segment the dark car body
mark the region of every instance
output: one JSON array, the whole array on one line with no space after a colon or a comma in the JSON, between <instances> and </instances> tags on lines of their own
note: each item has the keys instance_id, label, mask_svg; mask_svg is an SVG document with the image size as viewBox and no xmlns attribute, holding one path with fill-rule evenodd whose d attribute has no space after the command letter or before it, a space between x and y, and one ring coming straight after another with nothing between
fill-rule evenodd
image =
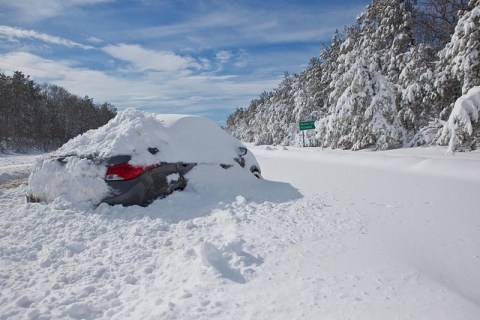
<instances>
[{"instance_id":1,"label":"dark car body","mask_svg":"<svg viewBox=\"0 0 480 320\"><path fill-rule=\"evenodd\" d=\"M158 198L162 198L176 190L183 190L187 182L185 176L196 164L172 163L160 163L144 168L132 168L143 172L139 175L128 179L122 178L116 178L109 174L114 168L131 167L128 163L130 156L116 156L107 160L107 173L105 181L112 191L112 195L102 201L112 205L121 204L126 206L131 205L137 205L146 206L154 200ZM173 180L168 178L175 175Z\"/></svg>"}]
</instances>

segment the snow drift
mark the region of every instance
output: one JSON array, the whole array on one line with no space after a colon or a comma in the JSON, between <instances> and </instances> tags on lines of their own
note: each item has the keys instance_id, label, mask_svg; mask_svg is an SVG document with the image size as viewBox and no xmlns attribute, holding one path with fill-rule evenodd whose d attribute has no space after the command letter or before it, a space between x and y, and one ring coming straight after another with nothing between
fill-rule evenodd
<instances>
[{"instance_id":1,"label":"snow drift","mask_svg":"<svg viewBox=\"0 0 480 320\"><path fill-rule=\"evenodd\" d=\"M479 151L447 156L442 148L414 148L376 152L286 148L269 147L251 147L263 168L265 181L244 174L238 166L225 171L217 165L196 166L189 174L189 183L183 192L177 192L144 208L101 205L94 208L77 208L61 197L48 204L24 203L25 186L0 191L0 319L279 319L416 319L477 319L480 312L480 266L479 167L480 155ZM234 182L225 187L225 180Z\"/></svg>"}]
</instances>

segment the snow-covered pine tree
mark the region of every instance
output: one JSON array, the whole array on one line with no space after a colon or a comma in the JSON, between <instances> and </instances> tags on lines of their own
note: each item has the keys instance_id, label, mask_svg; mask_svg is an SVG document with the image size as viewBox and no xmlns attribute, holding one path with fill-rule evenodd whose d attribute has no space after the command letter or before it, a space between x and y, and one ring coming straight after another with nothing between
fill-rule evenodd
<instances>
[{"instance_id":1,"label":"snow-covered pine tree","mask_svg":"<svg viewBox=\"0 0 480 320\"><path fill-rule=\"evenodd\" d=\"M441 138L442 142L448 143L448 152L452 153L455 151L466 151L478 149L480 146L480 124L479 120L480 116L480 85L472 88L465 94L456 100L455 105L449 118L443 128Z\"/></svg>"},{"instance_id":2,"label":"snow-covered pine tree","mask_svg":"<svg viewBox=\"0 0 480 320\"><path fill-rule=\"evenodd\" d=\"M318 121L316 124L316 131L317 141L324 146L330 146L329 142L326 141L328 116L332 108L330 104L330 100L328 98L334 89L334 86L331 86L332 78L339 73L337 71L338 65L337 60L342 53L342 45L346 40L345 36L337 30L331 40L331 45L322 44L322 48L320 54L320 61L322 64L322 74L320 80L320 88L317 94L323 97L323 102L315 115ZM347 28L345 32L349 32Z\"/></svg>"},{"instance_id":3,"label":"snow-covered pine tree","mask_svg":"<svg viewBox=\"0 0 480 320\"><path fill-rule=\"evenodd\" d=\"M254 134L249 128L248 124L250 117L253 113L249 113L248 110L241 108L237 108L235 112L228 117L226 123L226 130L239 139L246 142L254 142Z\"/></svg>"},{"instance_id":4,"label":"snow-covered pine tree","mask_svg":"<svg viewBox=\"0 0 480 320\"><path fill-rule=\"evenodd\" d=\"M401 71L409 60L409 56L407 54L414 43L412 32L413 19L412 18L412 6L409 1L401 0L373 0L371 5L358 17L363 36L359 40L364 43L363 46L368 53L377 55L378 62L380 70L387 78L391 83L397 83Z\"/></svg>"},{"instance_id":5,"label":"snow-covered pine tree","mask_svg":"<svg viewBox=\"0 0 480 320\"><path fill-rule=\"evenodd\" d=\"M431 103L426 103L430 95L429 90L432 85L432 67L431 63L434 59L434 54L430 47L424 44L416 44L413 33L415 23L413 18L414 8L411 1L385 0L373 1L372 6L367 9L362 17L366 34L371 34L369 41L370 45L366 47L366 51L371 50L372 55L377 55L380 66L380 70L389 82L393 84L396 96L398 114L401 122L409 136L413 136L421 126L425 125L428 121L422 121L424 115L428 115Z\"/></svg>"},{"instance_id":6,"label":"snow-covered pine tree","mask_svg":"<svg viewBox=\"0 0 480 320\"><path fill-rule=\"evenodd\" d=\"M405 4L401 1L391 0L379 0L373 2L357 19L357 23L354 27L347 29L347 40L341 44L341 54L337 60L335 71L332 75L330 86L334 90L329 94L330 113L327 117L318 121L318 137L323 140L323 146L349 148L356 150L370 146L380 149L394 148L403 145L404 131L397 116L396 101L396 90L388 78L398 78L398 71L393 70L396 62L392 63L393 51L392 46L398 47L397 52L405 50L400 44L407 37L403 35L405 23L399 23L398 16L403 19L409 15L399 15L399 11L405 11Z\"/></svg>"},{"instance_id":7,"label":"snow-covered pine tree","mask_svg":"<svg viewBox=\"0 0 480 320\"><path fill-rule=\"evenodd\" d=\"M480 0L471 0L469 3L469 10L460 13L460 17L451 40L439 54L440 57L438 66L440 70L439 78L436 85L440 88L451 78L460 82L462 94L466 94L470 88L480 85Z\"/></svg>"},{"instance_id":8,"label":"snow-covered pine tree","mask_svg":"<svg viewBox=\"0 0 480 320\"><path fill-rule=\"evenodd\" d=\"M299 121L314 120L318 119L322 111L327 112L323 109L325 97L323 93L324 91L321 80L323 71L323 68L320 59L316 58L312 58L309 63L308 67L301 73L298 76L292 85L292 89L294 101L294 107L292 111L294 117L293 119L293 123L290 124L291 128L295 134L294 139L294 144L299 146L303 144L303 135L307 146L316 146L317 144L315 131L300 132L298 127Z\"/></svg>"},{"instance_id":9,"label":"snow-covered pine tree","mask_svg":"<svg viewBox=\"0 0 480 320\"><path fill-rule=\"evenodd\" d=\"M478 122L478 107L475 103L472 108L470 101L478 101L478 99L471 98L478 96L478 90L475 89L476 95L469 90L476 86L480 86L480 0L470 0L468 10L459 14L460 18L450 41L446 46L439 54L440 59L437 66L440 70L436 86L443 95L449 104L445 106L445 110L452 110L448 120L445 124L439 142L440 144L449 143L449 151L462 150L471 150L480 147L480 126ZM457 99L452 95L446 95L455 89L454 84L457 84L457 89L462 92L463 96ZM453 101L455 101L454 107L452 111Z\"/></svg>"},{"instance_id":10,"label":"snow-covered pine tree","mask_svg":"<svg viewBox=\"0 0 480 320\"><path fill-rule=\"evenodd\" d=\"M356 49L347 53L339 59L344 66L338 69L346 71L336 76L332 82L335 88L330 96L333 106L330 115L318 122L319 127L324 129L326 137L318 137L324 139L324 146L329 146L335 148L341 147L347 149L358 150L366 147L373 146L377 149L387 149L401 146L403 142L403 131L396 114L395 95L392 86L378 70L378 65L363 56L361 50Z\"/></svg>"},{"instance_id":11,"label":"snow-covered pine tree","mask_svg":"<svg viewBox=\"0 0 480 320\"><path fill-rule=\"evenodd\" d=\"M255 144L283 144L284 140L289 140L288 124L294 121L292 113L293 105L293 97L292 86L295 80L295 76L291 76L285 72L285 76L279 87L260 107L260 113L255 118L254 125L258 128L259 132L255 140Z\"/></svg>"},{"instance_id":12,"label":"snow-covered pine tree","mask_svg":"<svg viewBox=\"0 0 480 320\"><path fill-rule=\"evenodd\" d=\"M402 124L409 134L408 141L413 135L417 134L420 128L428 124L429 120L434 119L434 111L431 107L433 103L434 95L435 91L433 87L434 79L434 72L432 64L434 60L435 56L433 52L429 46L425 44L419 44L411 47L404 55L406 63L399 76L398 83L399 97L398 101L399 117Z\"/></svg>"},{"instance_id":13,"label":"snow-covered pine tree","mask_svg":"<svg viewBox=\"0 0 480 320\"><path fill-rule=\"evenodd\" d=\"M321 85L322 66L319 59L313 58L306 69L300 74L289 75L287 72L279 87L271 92L265 92L261 94L260 99L253 100L247 110L239 109L228 118L226 129L235 136L246 141L261 144L291 145L299 144L299 137L298 121L318 117L319 104L323 104L324 95L320 94L324 91ZM315 134L307 135L307 140L310 139L309 145L316 145Z\"/></svg>"},{"instance_id":14,"label":"snow-covered pine tree","mask_svg":"<svg viewBox=\"0 0 480 320\"><path fill-rule=\"evenodd\" d=\"M323 146L361 148L371 145L381 149L399 146L407 140L412 141L409 145L428 144L435 141L442 119L446 120L455 100L461 93L462 86L475 84L478 77L478 64L472 59L479 51L467 51L474 42L478 49L478 19L474 20L479 5L478 0L470 1L470 8L461 13L462 20L456 34L457 41L448 45L435 66L435 53L429 41L452 31L452 21L457 19L456 15L449 18L447 31L437 25L429 36L422 38L420 24L425 27L444 18L444 13L452 12L453 8L465 8L465 0L454 2L439 0L372 0L372 4L359 16L355 25L346 29L347 38L336 33L330 46L324 46L318 59L300 74L286 77L278 88L255 99L246 110L236 112L227 124L227 129L239 138L259 143L294 144L299 135L298 121L310 116L317 118L317 137ZM425 8L434 8L429 21L429 13Z\"/></svg>"}]
</instances>

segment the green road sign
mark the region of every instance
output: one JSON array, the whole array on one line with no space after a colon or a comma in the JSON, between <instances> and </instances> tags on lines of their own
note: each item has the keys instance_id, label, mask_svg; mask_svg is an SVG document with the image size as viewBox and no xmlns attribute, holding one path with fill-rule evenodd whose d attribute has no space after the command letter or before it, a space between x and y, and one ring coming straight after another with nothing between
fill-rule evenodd
<instances>
[{"instance_id":1,"label":"green road sign","mask_svg":"<svg viewBox=\"0 0 480 320\"><path fill-rule=\"evenodd\" d=\"M309 120L311 121L301 121L299 124L299 129L302 130L308 130L315 129L315 121L313 120Z\"/></svg>"}]
</instances>

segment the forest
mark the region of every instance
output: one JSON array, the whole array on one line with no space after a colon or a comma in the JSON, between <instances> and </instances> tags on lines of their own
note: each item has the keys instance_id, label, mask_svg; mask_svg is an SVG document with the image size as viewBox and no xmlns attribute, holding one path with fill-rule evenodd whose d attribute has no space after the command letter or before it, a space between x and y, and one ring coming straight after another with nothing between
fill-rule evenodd
<instances>
[{"instance_id":1,"label":"forest","mask_svg":"<svg viewBox=\"0 0 480 320\"><path fill-rule=\"evenodd\" d=\"M480 24L480 0L374 0L357 17L355 24L335 33L329 44L322 44L319 56L311 59L306 69L299 74L286 74L278 87L270 92L264 92L246 108L238 108L227 120L226 130L241 140L257 144L292 145L301 146L304 133L307 145L355 150L366 149L379 150L426 145L449 145L452 151L474 150L480 148L480 126L478 119L480 103L466 108L455 103L462 95L474 96L480 101ZM299 131L299 121L315 120L315 130Z\"/></svg>"},{"instance_id":2,"label":"forest","mask_svg":"<svg viewBox=\"0 0 480 320\"><path fill-rule=\"evenodd\" d=\"M48 151L57 148L72 138L90 129L98 128L106 123L116 115L116 107L107 102L100 105L94 103L92 98L86 96L82 98L70 93L65 89L56 85L38 84L20 71L15 71L11 77L0 72L0 152L22 152L36 150Z\"/></svg>"}]
</instances>

